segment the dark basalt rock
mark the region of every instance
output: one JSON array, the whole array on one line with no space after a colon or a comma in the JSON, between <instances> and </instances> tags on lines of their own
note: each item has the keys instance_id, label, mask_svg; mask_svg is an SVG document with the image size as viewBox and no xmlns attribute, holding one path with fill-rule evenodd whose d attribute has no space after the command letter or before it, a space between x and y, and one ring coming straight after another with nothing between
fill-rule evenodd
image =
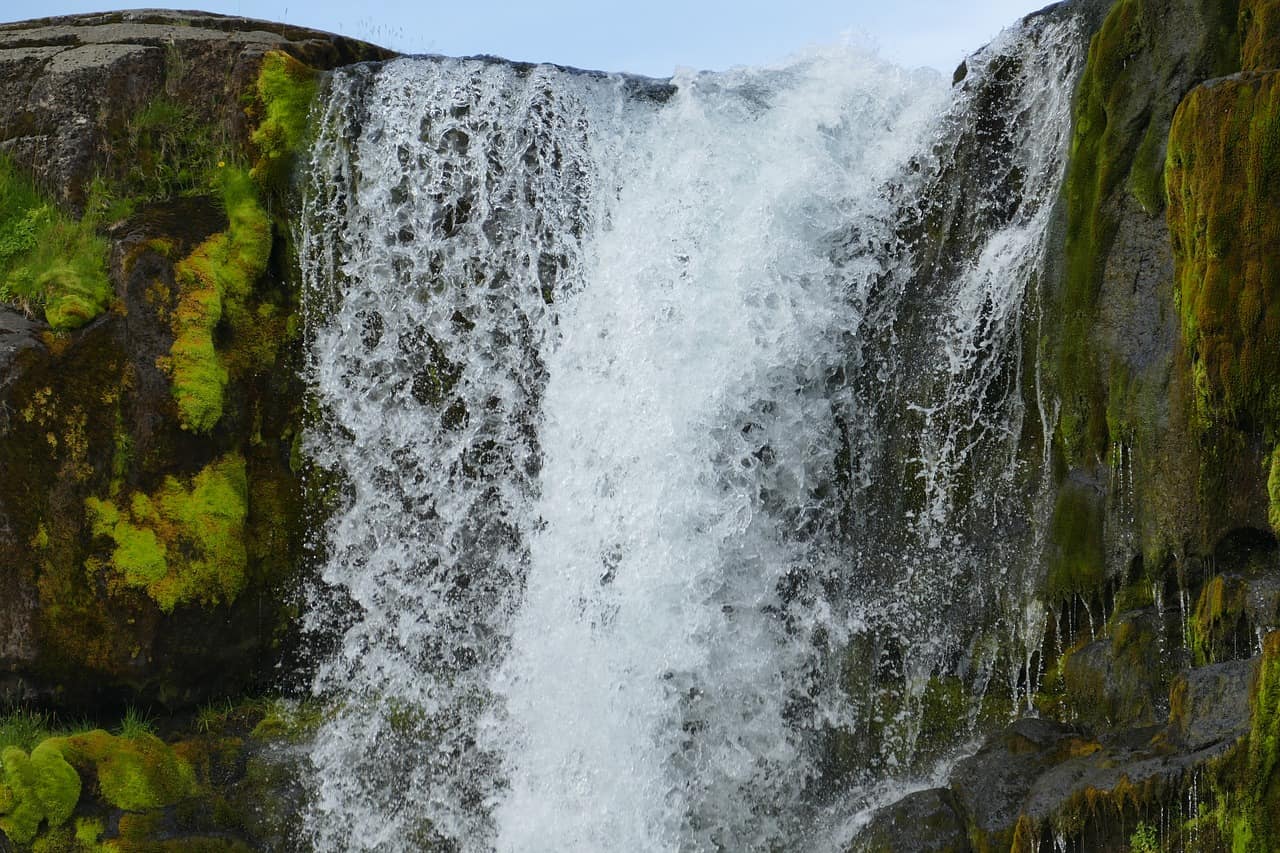
<instances>
[{"instance_id":1,"label":"dark basalt rock","mask_svg":"<svg viewBox=\"0 0 1280 853\"><path fill-rule=\"evenodd\" d=\"M963 821L954 794L947 788L936 788L913 793L878 813L850 849L850 853L891 853L908 850L918 853L967 853L971 850Z\"/></svg>"},{"instance_id":2,"label":"dark basalt rock","mask_svg":"<svg viewBox=\"0 0 1280 853\"><path fill-rule=\"evenodd\" d=\"M107 716L129 703L179 711L210 699L256 689L290 643L287 588L296 583L302 545L301 486L291 455L301 401L297 346L245 344L269 355L261 362L238 366L218 429L203 433L183 428L164 363L174 345L173 314L178 308L177 264L229 224L221 199L190 189L200 181L189 177L181 195L145 177L130 184L131 169L192 170L192 163L142 165L118 146L137 135L138 114L159 101L180 115L188 133L222 136L227 159L259 157L248 136L262 116L257 87L262 60L272 51L288 54L310 70L394 56L384 49L347 38L284 25L200 13L134 11L0 24L0 151L33 176L44 195L75 216L84 205L95 177L159 191L136 200L122 220L96 226L110 244L108 271L115 299L107 311L76 332L51 331L45 323L0 305L0 708L19 702L56 710ZM94 533L86 502L154 495L169 483L185 484L227 455L242 461L247 478L244 587L233 600L219 595L164 608L100 568L112 555L108 539ZM255 312L265 304L282 327L295 301L283 226L290 201L287 188L277 188L275 233L268 273L252 285ZM209 147L199 168L221 169ZM168 142L164 145L214 145L206 140ZM220 327L214 344L221 346L230 330ZM189 548L189 539L174 539L174 551Z\"/></svg>"},{"instance_id":3,"label":"dark basalt rock","mask_svg":"<svg viewBox=\"0 0 1280 853\"><path fill-rule=\"evenodd\" d=\"M1076 752L1090 747L1071 726L1047 720L1028 718L1017 721L1002 733L986 743L976 754L958 764L953 773L950 786L969 824L982 838L1001 839L1005 846L1012 842L1013 833L1027 797L1036 781L1053 766Z\"/></svg>"}]
</instances>

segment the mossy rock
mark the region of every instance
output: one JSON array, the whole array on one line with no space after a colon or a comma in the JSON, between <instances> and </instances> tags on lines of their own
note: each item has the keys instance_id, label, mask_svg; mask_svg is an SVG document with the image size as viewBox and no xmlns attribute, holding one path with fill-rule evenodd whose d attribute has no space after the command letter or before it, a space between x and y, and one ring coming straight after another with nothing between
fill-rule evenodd
<instances>
[{"instance_id":1,"label":"mossy rock","mask_svg":"<svg viewBox=\"0 0 1280 853\"><path fill-rule=\"evenodd\" d=\"M1103 496L1096 488L1083 482L1067 481L1059 490L1049 528L1050 556L1045 593L1048 600L1054 602L1068 601L1077 596L1089 599L1099 594L1107 579L1107 563L1104 545L1104 521Z\"/></svg>"},{"instance_id":2,"label":"mossy rock","mask_svg":"<svg viewBox=\"0 0 1280 853\"><path fill-rule=\"evenodd\" d=\"M1262 73L1216 81L1193 89L1179 108L1172 127L1166 175L1169 188L1169 227L1178 264L1177 295L1183 333L1192 353L1198 406L1206 429L1220 420L1271 433L1280 422L1280 388L1275 367L1280 363L1280 264L1273 251L1280 237L1280 218L1274 216L1280 195L1280 73Z\"/></svg>"}]
</instances>

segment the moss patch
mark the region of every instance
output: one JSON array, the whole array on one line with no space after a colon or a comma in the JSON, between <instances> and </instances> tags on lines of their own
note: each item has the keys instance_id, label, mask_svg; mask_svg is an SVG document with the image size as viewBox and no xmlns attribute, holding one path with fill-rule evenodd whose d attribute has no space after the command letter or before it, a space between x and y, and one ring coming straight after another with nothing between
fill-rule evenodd
<instances>
[{"instance_id":1,"label":"moss patch","mask_svg":"<svg viewBox=\"0 0 1280 853\"><path fill-rule=\"evenodd\" d=\"M256 92L261 103L262 118L250 139L261 155L253 168L254 179L265 185L283 186L292 167L295 155L305 142L308 130L308 115L318 87L316 70L279 51L272 51L265 55L256 84Z\"/></svg>"},{"instance_id":2,"label":"moss patch","mask_svg":"<svg viewBox=\"0 0 1280 853\"><path fill-rule=\"evenodd\" d=\"M134 493L127 504L90 497L85 504L94 534L111 540L115 544L108 562L90 562L90 571L108 568L110 582L143 590L167 613L180 603L226 604L234 600L246 583L246 554L244 535L248 496L244 458L231 454L205 468L188 484L169 476L154 494Z\"/></svg>"},{"instance_id":3,"label":"moss patch","mask_svg":"<svg viewBox=\"0 0 1280 853\"><path fill-rule=\"evenodd\" d=\"M222 416L224 392L229 379L228 369L215 344L215 332L225 313L234 333L247 334L252 321L247 303L256 280L265 273L272 245L270 220L258 202L256 191L247 173L231 166L221 169L221 196L229 221L228 229L206 240L174 268L179 289L178 304L173 316L174 344L161 365L171 379L182 425L193 432L208 432Z\"/></svg>"},{"instance_id":4,"label":"moss patch","mask_svg":"<svg viewBox=\"0 0 1280 853\"><path fill-rule=\"evenodd\" d=\"M1280 383L1275 382L1280 358L1280 264L1276 261L1275 246L1280 245L1280 218L1274 214L1280 203L1280 73L1220 80L1192 91L1179 108L1171 129L1166 174L1169 196L1168 220L1177 266L1176 299L1183 335L1192 356L1197 407L1205 429L1219 421L1261 431L1274 441L1276 424L1280 423Z\"/></svg>"},{"instance_id":5,"label":"moss patch","mask_svg":"<svg viewBox=\"0 0 1280 853\"><path fill-rule=\"evenodd\" d=\"M1206 775L1210 796L1190 827L1199 836L1218 839L1218 844L1204 849L1230 849L1235 853L1269 853L1280 848L1280 708L1280 632L1272 632L1265 639L1258 675L1250 695L1250 730L1248 736L1222 759L1211 764Z\"/></svg>"},{"instance_id":6,"label":"moss patch","mask_svg":"<svg viewBox=\"0 0 1280 853\"><path fill-rule=\"evenodd\" d=\"M3 769L3 782L0 786L0 828L12 841L22 844L31 843L43 822L55 828L69 819L79 799L81 788L81 780L73 767L67 762L58 748L49 741L44 741L28 753L17 747L7 747L0 755L0 765Z\"/></svg>"},{"instance_id":7,"label":"moss patch","mask_svg":"<svg viewBox=\"0 0 1280 853\"><path fill-rule=\"evenodd\" d=\"M1247 71L1259 71L1280 68L1280 3L1275 0L1240 0L1238 27L1241 45L1241 68Z\"/></svg>"},{"instance_id":8,"label":"moss patch","mask_svg":"<svg viewBox=\"0 0 1280 853\"><path fill-rule=\"evenodd\" d=\"M1049 601L1062 601L1078 595L1089 599L1106 581L1103 536L1104 515L1100 497L1088 487L1070 481L1064 483L1058 494L1050 526L1051 553L1046 593Z\"/></svg>"},{"instance_id":9,"label":"moss patch","mask_svg":"<svg viewBox=\"0 0 1280 853\"><path fill-rule=\"evenodd\" d=\"M127 811L143 811L171 805L195 794L197 789L195 773L190 764L178 756L174 749L153 735L142 735L130 738L115 736L101 729L69 737L52 739L46 743L59 750L69 763L85 774L95 777L102 800L114 807Z\"/></svg>"},{"instance_id":10,"label":"moss patch","mask_svg":"<svg viewBox=\"0 0 1280 853\"><path fill-rule=\"evenodd\" d=\"M0 299L32 309L41 305L47 321L56 329L64 330L78 328L101 314L111 301L113 290L107 274L108 243L96 233L92 221L77 221L67 216L39 193L28 176L22 173L7 156L0 155Z\"/></svg>"},{"instance_id":11,"label":"moss patch","mask_svg":"<svg viewBox=\"0 0 1280 853\"><path fill-rule=\"evenodd\" d=\"M1248 588L1245 581L1237 577L1218 575L1203 586L1194 610L1187 621L1188 642L1196 667L1241 657L1235 647L1240 636L1247 633L1248 618L1246 611Z\"/></svg>"}]
</instances>

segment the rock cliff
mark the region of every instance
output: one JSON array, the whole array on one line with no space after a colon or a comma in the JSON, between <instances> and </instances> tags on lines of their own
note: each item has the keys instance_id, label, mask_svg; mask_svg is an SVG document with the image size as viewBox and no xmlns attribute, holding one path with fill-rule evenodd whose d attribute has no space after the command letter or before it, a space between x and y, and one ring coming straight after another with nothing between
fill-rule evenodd
<instances>
[{"instance_id":1,"label":"rock cliff","mask_svg":"<svg viewBox=\"0 0 1280 853\"><path fill-rule=\"evenodd\" d=\"M300 794L288 768L321 710L274 699L231 700L278 686L267 676L294 652L298 575L328 491L320 478L306 491L299 439L306 414L291 226L297 207L291 160L306 140L306 114L322 70L391 54L358 41L281 25L198 13L138 11L0 25L0 708L19 708L0 720L0 843L46 850L296 849ZM974 732L987 738L942 787L916 793L876 815L855 846L866 850L1272 850L1280 847L1280 785L1276 785L1280 682L1280 373L1280 3L1269 0L1075 0L1039 14L1077 17L1090 48L1074 103L1074 133L1064 189L1055 209L1048 270L1024 310L1039 333L1025 343L1027 410L1045 418L1025 426L1021 455L1049 484L1034 594L1049 616L1033 653L1001 658L1033 708L984 707ZM936 242L935 263L954 263L944 245L967 227L942 203L911 226ZM970 686L940 681L926 703L942 715L960 716ZM930 759L964 733L952 720L925 720ZM986 137L978 130L950 179L958 181Z\"/></svg>"},{"instance_id":2,"label":"rock cliff","mask_svg":"<svg viewBox=\"0 0 1280 853\"><path fill-rule=\"evenodd\" d=\"M14 710L0 722L0 846L36 843L41 850L289 848L292 842L270 803L287 796L283 757L264 764L263 751L286 752L294 713L261 699L234 705L227 699L258 691L291 646L305 524L297 441L303 408L290 225L295 200L291 169L320 71L356 61L388 58L388 51L345 38L276 24L194 13L140 11L0 24L0 378L0 705Z\"/></svg>"}]
</instances>

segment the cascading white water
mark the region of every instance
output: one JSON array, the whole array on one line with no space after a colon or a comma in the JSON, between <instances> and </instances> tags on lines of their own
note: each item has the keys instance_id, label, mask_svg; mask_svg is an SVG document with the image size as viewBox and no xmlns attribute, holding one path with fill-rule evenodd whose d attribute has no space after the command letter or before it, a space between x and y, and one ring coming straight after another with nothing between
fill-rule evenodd
<instances>
[{"instance_id":1,"label":"cascading white water","mask_svg":"<svg viewBox=\"0 0 1280 853\"><path fill-rule=\"evenodd\" d=\"M307 619L315 637L333 636L313 686L334 708L313 747L311 839L317 849L567 851L814 849L826 732L860 723L838 663L850 637L897 613L850 588L846 578L875 529L847 530L853 492L877 487L871 468L851 491L849 454L877 427L859 378L884 372L863 341L892 327L913 261L899 224L928 183L922 168L963 106L935 73L900 71L855 48L816 52L782 67L652 81L476 60L412 59L337 72L321 108L299 245L307 293L312 377L320 416L307 446L316 467L335 473L336 509L325 530L326 564ZM1042 251L1040 231L1061 172L1061 131L1017 164L1029 171L1025 214L999 232L937 299L951 306L928 349L953 365L940 397L900 403L939 413L912 445L930 477L928 517L944 531L947 489L966 429L956 397L1019 347L1016 314ZM1020 85L1065 99L1070 74ZM1057 117L1029 96L1027 123Z\"/></svg>"}]
</instances>

